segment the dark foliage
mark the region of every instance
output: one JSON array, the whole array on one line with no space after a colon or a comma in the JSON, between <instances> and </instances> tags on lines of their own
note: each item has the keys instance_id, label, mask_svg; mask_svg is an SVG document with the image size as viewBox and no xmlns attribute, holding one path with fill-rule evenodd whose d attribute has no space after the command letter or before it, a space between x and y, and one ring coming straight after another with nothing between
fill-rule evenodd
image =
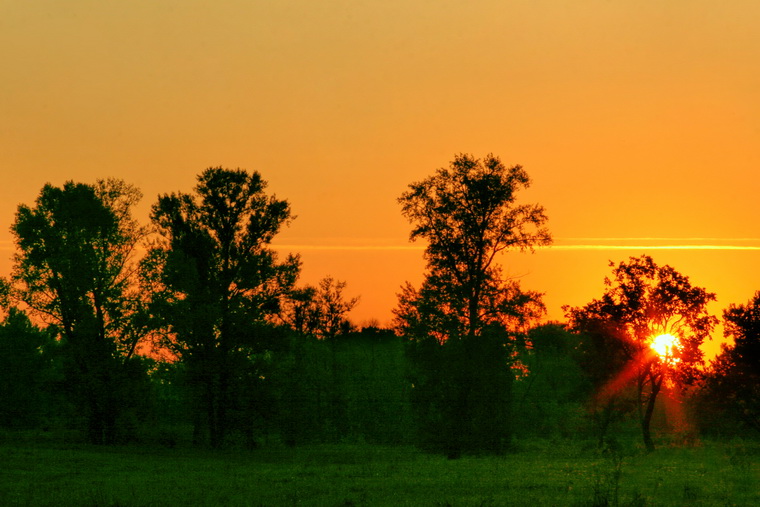
<instances>
[{"instance_id":1,"label":"dark foliage","mask_svg":"<svg viewBox=\"0 0 760 507\"><path fill-rule=\"evenodd\" d=\"M62 365L65 381L62 386L86 421L90 441L94 443L111 443L117 438L117 424L123 414L132 408L129 393L136 378L130 363L141 335L136 325L138 296L132 289L132 254L143 232L131 216L131 209L140 197L139 191L119 180L106 180L93 185L69 182L62 187L44 186L33 207L20 205L12 228L18 248L10 289L10 300L24 305L36 316L53 325L60 332Z\"/></svg>"},{"instance_id":2,"label":"dark foliage","mask_svg":"<svg viewBox=\"0 0 760 507\"><path fill-rule=\"evenodd\" d=\"M412 438L410 432L409 385L406 377L407 367L403 341L390 331L366 327L360 332L353 332L341 335L331 341L321 340L313 336L293 334L291 338L292 347L289 355L281 359L273 373L279 407L278 427L284 441L290 445L319 442L361 441L386 444L410 442Z\"/></svg>"},{"instance_id":3,"label":"dark foliage","mask_svg":"<svg viewBox=\"0 0 760 507\"><path fill-rule=\"evenodd\" d=\"M593 349L609 355L601 359L609 362L610 368L600 369L597 379L613 378L603 390L613 395L620 392L630 381L635 383L639 416L644 444L650 450L654 449L650 426L658 395L666 379L679 386L693 382L697 375L697 367L702 365L702 353L699 347L709 336L718 319L707 314L706 305L716 297L702 288L692 286L687 278L668 265L659 267L650 256L633 257L613 268L613 278L605 279L606 290L601 299L595 300L583 307L565 309L574 329L588 333L596 343ZM666 360L659 359L650 348L653 338L665 332L676 336L680 343ZM623 357L626 363L621 371L618 366ZM609 375L619 369L614 378Z\"/></svg>"},{"instance_id":4,"label":"dark foliage","mask_svg":"<svg viewBox=\"0 0 760 507\"><path fill-rule=\"evenodd\" d=\"M541 205L516 205L516 193L530 183L527 173L519 166L508 168L492 154L480 161L469 155L458 155L447 169L439 169L432 177L410 184L410 189L399 198L403 213L414 226L410 238L426 240L427 271L419 291L407 283L399 297L399 305L395 312L398 333L410 340L410 357L413 363L414 403L423 440L436 439L435 445L443 446L450 457L458 457L462 451L502 451L509 439L508 399L511 385L511 366L524 335L520 330L542 311L539 294L522 292L516 280L505 280L495 258L498 253L510 249L527 250L550 243L550 236L543 226L547 218Z\"/></svg>"},{"instance_id":5,"label":"dark foliage","mask_svg":"<svg viewBox=\"0 0 760 507\"><path fill-rule=\"evenodd\" d=\"M0 426L14 429L37 427L41 425L46 418L52 416L50 409L55 407L52 390L56 375L54 362L55 346L54 334L49 331L42 330L32 324L24 313L12 307L0 327Z\"/></svg>"},{"instance_id":6,"label":"dark foliage","mask_svg":"<svg viewBox=\"0 0 760 507\"><path fill-rule=\"evenodd\" d=\"M308 286L290 291L289 295L280 304L279 320L295 332L321 339L330 340L352 331L352 326L346 315L357 305L359 297L346 299L343 294L347 283L343 281L337 281L329 276L322 279L316 287Z\"/></svg>"},{"instance_id":7,"label":"dark foliage","mask_svg":"<svg viewBox=\"0 0 760 507\"><path fill-rule=\"evenodd\" d=\"M476 340L462 340L452 339L440 344L435 338L420 339L408 342L408 355L410 360L411 400L416 422L418 442L426 449L445 452L450 458L457 458L464 452L503 452L509 446L512 422L510 416L511 393L514 375L509 366L513 361L511 354L512 344L509 336L501 329L494 327L483 330Z\"/></svg>"},{"instance_id":8,"label":"dark foliage","mask_svg":"<svg viewBox=\"0 0 760 507\"><path fill-rule=\"evenodd\" d=\"M194 398L196 441L206 440L214 447L223 446L232 424L243 419L239 414L251 412L256 397L248 394L259 391L260 380L265 376L259 369L272 348L282 346L267 318L278 313L280 301L293 287L300 268L299 258L292 256L279 263L276 253L268 246L276 234L291 218L289 203L265 194L266 184L259 173L210 167L200 175L194 194L163 195L153 207L152 218L162 236L143 262L144 284L152 295L151 309L155 327L166 332L164 344L186 364L185 378Z\"/></svg>"},{"instance_id":9,"label":"dark foliage","mask_svg":"<svg viewBox=\"0 0 760 507\"><path fill-rule=\"evenodd\" d=\"M704 420L712 415L713 422L712 426L725 427L728 421L736 421L746 427L760 433L760 292L757 292L752 299L743 305L731 305L723 312L725 336L733 340L733 344L724 345L722 351L712 363L705 380L704 390L700 395L702 401L700 414ZM722 420L717 424L716 419Z\"/></svg>"},{"instance_id":10,"label":"dark foliage","mask_svg":"<svg viewBox=\"0 0 760 507\"><path fill-rule=\"evenodd\" d=\"M586 425L583 419L583 407L592 393L591 383L585 370L580 364L583 356L580 352L582 336L569 332L562 324L548 323L531 329L528 335L530 349L520 355L522 363L527 367L527 374L523 375L514 385L513 419L516 436L522 436L550 438L572 438L582 433Z\"/></svg>"},{"instance_id":11,"label":"dark foliage","mask_svg":"<svg viewBox=\"0 0 760 507\"><path fill-rule=\"evenodd\" d=\"M157 233L138 270L133 257L146 232L130 216L140 192L119 180L44 186L34 206L20 205L12 229L18 247L11 279L0 281L0 302L7 313L0 325L0 428L51 436L51 429L97 444L142 441L169 447L196 444L253 448L265 442L293 445L333 443L413 444L455 458L468 453L500 453L511 445L512 437L595 438L605 453L621 457L613 435L626 419L639 424L646 447L654 448L650 428L666 427L662 399L678 404L688 395L705 432L746 436L760 429L760 291L746 305L732 305L724 311L725 335L732 340L703 375L700 347L717 322L704 308L714 295L691 285L687 277L644 256L615 265L603 296L580 308L565 308L571 323L534 326L543 311L540 294L522 291L517 281L506 279L496 261L499 251L528 250L550 242L542 206L516 204L516 192L530 183L521 166L508 168L491 155L481 160L460 154L447 169L412 185L399 201L413 227L411 238L427 241L425 277L418 288L406 283L399 297L394 330L366 327L360 331L347 318L359 299L345 297L346 283L327 277L315 286L296 287L301 262L296 255L280 260L270 242L292 218L288 202L268 195L260 174L214 167L203 172L193 193L160 196L151 216ZM653 336L668 332L681 341L664 360L649 349ZM617 492L601 479L594 488L595 503L617 502ZM153 357L143 357L148 336L156 345ZM619 465L610 477L619 480Z\"/></svg>"}]
</instances>

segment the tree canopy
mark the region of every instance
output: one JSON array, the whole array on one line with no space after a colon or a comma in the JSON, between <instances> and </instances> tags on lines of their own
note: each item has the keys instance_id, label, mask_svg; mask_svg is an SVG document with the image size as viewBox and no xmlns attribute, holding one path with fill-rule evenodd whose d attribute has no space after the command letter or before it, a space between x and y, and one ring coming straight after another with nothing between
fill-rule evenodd
<instances>
[{"instance_id":1,"label":"tree canopy","mask_svg":"<svg viewBox=\"0 0 760 507\"><path fill-rule=\"evenodd\" d=\"M523 294L514 280L505 280L496 259L497 254L509 249L526 250L549 244L552 238L545 227L546 215L542 206L534 204L516 204L518 191L529 186L530 180L526 171L519 165L507 167L495 155L488 155L482 161L464 153L455 157L448 168L441 168L431 177L411 184L408 191L399 198L403 214L413 225L410 240L422 239L427 242L425 253L427 269L422 287L418 292L407 284L401 296L401 305L397 312L397 322L405 334L416 335L415 323L427 323L421 331L437 333L439 340L479 334L485 325L496 324L507 325L507 320L536 315L537 294Z\"/></svg>"}]
</instances>

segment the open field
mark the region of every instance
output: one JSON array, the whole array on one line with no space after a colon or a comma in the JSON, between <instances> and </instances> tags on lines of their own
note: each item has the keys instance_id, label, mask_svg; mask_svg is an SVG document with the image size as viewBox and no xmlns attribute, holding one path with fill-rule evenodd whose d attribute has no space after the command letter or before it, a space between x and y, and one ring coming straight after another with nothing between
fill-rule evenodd
<instances>
[{"instance_id":1,"label":"open field","mask_svg":"<svg viewBox=\"0 0 760 507\"><path fill-rule=\"evenodd\" d=\"M531 442L521 443L514 453L501 457L467 457L452 461L409 448L379 447L364 445L318 446L290 449L285 448L215 452L190 449L163 449L135 446L114 448L55 444L44 445L7 442L0 446L0 505L87 505L112 506L205 505L628 505L636 506L673 505L760 505L760 445L735 440L729 443L707 443L693 448L664 448L648 455L632 447L621 452L602 454L578 445Z\"/></svg>"}]
</instances>

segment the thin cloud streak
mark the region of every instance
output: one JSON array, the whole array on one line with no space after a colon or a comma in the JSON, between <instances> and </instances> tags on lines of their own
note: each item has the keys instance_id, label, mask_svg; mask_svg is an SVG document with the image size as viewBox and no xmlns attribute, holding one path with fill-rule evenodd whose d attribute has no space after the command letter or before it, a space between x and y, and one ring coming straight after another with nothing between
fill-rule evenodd
<instances>
[{"instance_id":1,"label":"thin cloud streak","mask_svg":"<svg viewBox=\"0 0 760 507\"><path fill-rule=\"evenodd\" d=\"M760 238L709 238L705 237L683 238L642 237L632 238L617 237L613 238L557 238L554 245L539 248L536 250L563 251L604 250L687 250L710 251L760 251ZM305 251L420 251L426 248L422 245L344 245L285 244L287 245L272 245L276 250ZM700 241L705 243L675 244L651 244L633 243L644 241L669 242ZM573 244L561 244L575 241L589 241L589 243ZM632 244L605 244L605 242L632 242ZM745 243L758 243L754 245Z\"/></svg>"},{"instance_id":2,"label":"thin cloud streak","mask_svg":"<svg viewBox=\"0 0 760 507\"><path fill-rule=\"evenodd\" d=\"M760 250L760 238L752 238L748 237L740 238L696 237L611 237L603 238L598 237L594 238L557 238L557 244L550 246L549 250L560 251L597 250L704 250L717 251L721 250L742 251L755 251ZM579 244L566 244L573 242L582 242Z\"/></svg>"},{"instance_id":3,"label":"thin cloud streak","mask_svg":"<svg viewBox=\"0 0 760 507\"><path fill-rule=\"evenodd\" d=\"M594 242L599 241L603 242L620 241L659 241L666 242L691 241L724 243L739 242L755 242L760 243L760 238L755 237L733 238L705 237L567 237L565 238L554 238L558 241L585 241Z\"/></svg>"},{"instance_id":4,"label":"thin cloud streak","mask_svg":"<svg viewBox=\"0 0 760 507\"><path fill-rule=\"evenodd\" d=\"M744 251L760 251L760 246L742 245L714 245L709 244L681 245L600 245L586 244L584 245L559 245L546 247L547 250L558 251L597 250L721 250Z\"/></svg>"},{"instance_id":5,"label":"thin cloud streak","mask_svg":"<svg viewBox=\"0 0 760 507\"><path fill-rule=\"evenodd\" d=\"M329 251L410 251L424 250L425 246L401 245L272 245L273 248L279 250L294 250L299 251L306 250Z\"/></svg>"}]
</instances>

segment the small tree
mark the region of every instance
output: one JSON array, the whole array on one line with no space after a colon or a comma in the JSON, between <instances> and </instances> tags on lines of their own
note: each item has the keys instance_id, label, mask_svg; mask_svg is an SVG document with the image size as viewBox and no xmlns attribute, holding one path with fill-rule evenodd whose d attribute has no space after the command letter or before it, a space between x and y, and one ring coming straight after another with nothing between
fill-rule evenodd
<instances>
[{"instance_id":1,"label":"small tree","mask_svg":"<svg viewBox=\"0 0 760 507\"><path fill-rule=\"evenodd\" d=\"M692 285L687 278L668 265L659 267L650 256L630 257L613 269L613 277L605 279L606 290L602 298L578 308L565 307L567 316L576 330L603 333L619 346L608 349L623 352L627 362L626 371L618 372L618 377L612 381L616 388L630 378L635 382L637 395L639 416L644 444L649 451L654 449L650 426L657 398L667 378L677 385L689 383L696 377L696 368L703 364L700 346L708 338L718 319L709 315L706 308L708 302L715 300L715 295ZM677 342L665 358L658 357L651 347L655 336L669 334L677 337Z\"/></svg>"},{"instance_id":2,"label":"small tree","mask_svg":"<svg viewBox=\"0 0 760 507\"><path fill-rule=\"evenodd\" d=\"M321 279L317 287L309 286L291 291L290 295L282 302L279 320L298 333L315 336L320 339L333 339L339 335L348 333L352 326L346 315L359 303L359 297L345 298L343 293L347 284L343 281L337 281L329 276Z\"/></svg>"},{"instance_id":3,"label":"small tree","mask_svg":"<svg viewBox=\"0 0 760 507\"><path fill-rule=\"evenodd\" d=\"M439 169L434 176L413 184L399 199L403 214L414 226L410 238L426 240L427 271L420 290L407 284L399 296L399 307L395 310L397 331L409 339L411 356L417 367L414 393L421 425L442 436L450 457L457 457L463 448L501 451L508 438L508 416L505 410L510 382L509 365L514 362L515 344L526 321L540 314L543 308L538 294L522 292L517 281L505 279L496 261L497 254L509 250L528 250L550 243L550 235L544 227L546 217L540 205L516 204L516 193L530 183L528 175L520 166L507 167L496 157L490 154L481 161L469 155L457 155L448 169Z\"/></svg>"},{"instance_id":4,"label":"small tree","mask_svg":"<svg viewBox=\"0 0 760 507\"><path fill-rule=\"evenodd\" d=\"M321 279L317 287L308 286L294 291L283 302L278 319L296 332L293 342L294 371L288 372L291 380L300 384L311 383L305 389L313 391L313 396L320 400L326 399L329 409L322 416L322 407L318 405L319 425L323 423L333 430L334 440L346 434L346 401L340 385L340 368L338 354L338 341L352 332L352 325L347 316L359 301L358 297L348 298L344 297L345 281L336 281L330 276ZM318 382L299 379L308 375L304 362L318 361L319 352L327 347L329 348L329 358L322 379ZM290 394L303 393L305 387L299 386ZM313 340L323 341L327 344L317 345L309 342ZM311 350L313 357L307 357L306 349ZM295 410L303 411L303 404Z\"/></svg>"}]
</instances>

